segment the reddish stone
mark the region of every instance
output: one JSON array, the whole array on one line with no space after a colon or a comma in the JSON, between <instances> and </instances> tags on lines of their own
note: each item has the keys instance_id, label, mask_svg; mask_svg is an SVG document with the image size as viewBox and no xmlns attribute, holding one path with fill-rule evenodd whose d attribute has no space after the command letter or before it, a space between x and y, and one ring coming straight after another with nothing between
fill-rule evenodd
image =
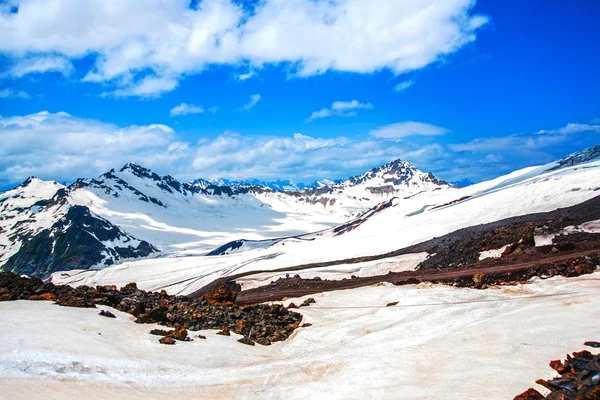
<instances>
[{"instance_id":1,"label":"reddish stone","mask_svg":"<svg viewBox=\"0 0 600 400\"><path fill-rule=\"evenodd\" d=\"M567 367L559 360L554 360L549 363L550 367L556 371L560 374L564 374L570 370L571 369Z\"/></svg>"},{"instance_id":2,"label":"reddish stone","mask_svg":"<svg viewBox=\"0 0 600 400\"><path fill-rule=\"evenodd\" d=\"M536 390L532 388L531 388L516 396L513 400L544 400L545 398L543 395Z\"/></svg>"},{"instance_id":3,"label":"reddish stone","mask_svg":"<svg viewBox=\"0 0 600 400\"><path fill-rule=\"evenodd\" d=\"M41 301L55 301L57 300L56 296L52 293L43 293L45 294L37 295L33 295L28 298L28 300Z\"/></svg>"},{"instance_id":4,"label":"reddish stone","mask_svg":"<svg viewBox=\"0 0 600 400\"><path fill-rule=\"evenodd\" d=\"M0 296L0 301L14 301L18 299L18 297L16 294L12 293L8 293Z\"/></svg>"},{"instance_id":5,"label":"reddish stone","mask_svg":"<svg viewBox=\"0 0 600 400\"><path fill-rule=\"evenodd\" d=\"M169 336L177 340L184 341L185 341L188 335L188 331L184 328L180 327L171 332L169 332Z\"/></svg>"},{"instance_id":6,"label":"reddish stone","mask_svg":"<svg viewBox=\"0 0 600 400\"><path fill-rule=\"evenodd\" d=\"M172 345L176 344L176 340L170 337L166 336L159 339L159 342L162 344L168 345Z\"/></svg>"}]
</instances>

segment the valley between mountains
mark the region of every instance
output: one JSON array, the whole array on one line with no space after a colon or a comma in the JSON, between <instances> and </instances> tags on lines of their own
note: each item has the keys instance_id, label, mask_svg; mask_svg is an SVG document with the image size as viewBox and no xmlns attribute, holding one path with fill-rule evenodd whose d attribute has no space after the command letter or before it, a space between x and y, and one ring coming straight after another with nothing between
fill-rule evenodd
<instances>
[{"instance_id":1,"label":"valley between mountains","mask_svg":"<svg viewBox=\"0 0 600 400\"><path fill-rule=\"evenodd\" d=\"M192 394L230 398L304 398L327 394L327 398L371 398L396 390L406 392L409 399L513 398L541 377L550 378L548 363L598 338L600 239L600 145L545 165L526 168L492 180L460 188L399 159L346 180L317 182L303 187L289 182L178 180L131 163L95 178L80 179L68 186L32 178L0 195L0 266L4 272L0 297L0 308L0 374L10 394L23 397L42 387L66 380L88 397L158 398ZM159 329L164 338L186 330L175 346L163 346L149 330ZM43 298L81 309L62 308L47 302L23 301ZM27 332L28 342L23 344L10 331ZM113 313L114 319L99 317L97 308ZM350 382L360 379L360 394Z\"/></svg>"}]
</instances>

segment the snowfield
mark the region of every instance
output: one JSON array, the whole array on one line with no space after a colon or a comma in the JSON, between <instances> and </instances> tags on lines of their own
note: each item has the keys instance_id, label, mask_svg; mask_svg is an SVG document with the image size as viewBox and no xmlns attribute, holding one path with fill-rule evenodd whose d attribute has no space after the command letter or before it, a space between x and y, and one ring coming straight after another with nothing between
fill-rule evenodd
<instances>
[{"instance_id":1,"label":"snowfield","mask_svg":"<svg viewBox=\"0 0 600 400\"><path fill-rule=\"evenodd\" d=\"M78 270L54 273L51 278L54 283L77 285L83 284L93 286L104 284L124 285L130 282L137 282L139 287L146 290L157 290L164 289L171 294L187 294L196 291L219 277L252 271L265 271L304 264L345 259L386 253L441 236L465 227L497 221L506 218L533 213L552 211L558 208L572 206L600 195L600 162L596 161L551 171L555 163L540 167L527 168L497 179L461 189L445 188L421 193L405 198L394 198L392 206L374 214L353 230L336 236L333 230L327 230L311 235L309 240L282 240L267 248L211 257L182 257L175 254L168 258L131 261L97 271L86 271ZM338 272L339 266L332 266L330 271L333 275ZM325 277L329 270L321 269L321 276Z\"/></svg>"},{"instance_id":2,"label":"snowfield","mask_svg":"<svg viewBox=\"0 0 600 400\"><path fill-rule=\"evenodd\" d=\"M160 345L157 337L147 333L154 326L134 324L130 315L111 310L119 317L115 320L98 316L98 309L63 308L48 302L16 302L0 303L0 360L1 399L28 399L42 396L46 399L81 398L161 399L218 397L224 399L258 398L277 399L331 398L336 399L392 398L403 399L508 399L534 385L535 379L552 376L548 361L582 349L585 340L598 340L598 322L600 318L600 272L578 278L537 280L530 284L484 290L462 289L446 286L418 285L397 287L385 285L315 295L316 304L299 310L313 326L299 329L289 340L268 347L243 345L236 342L238 336L224 337L215 335L215 331L203 331L208 339L168 346ZM395 307L384 307L388 302L400 302ZM289 299L297 303L303 299Z\"/></svg>"}]
</instances>

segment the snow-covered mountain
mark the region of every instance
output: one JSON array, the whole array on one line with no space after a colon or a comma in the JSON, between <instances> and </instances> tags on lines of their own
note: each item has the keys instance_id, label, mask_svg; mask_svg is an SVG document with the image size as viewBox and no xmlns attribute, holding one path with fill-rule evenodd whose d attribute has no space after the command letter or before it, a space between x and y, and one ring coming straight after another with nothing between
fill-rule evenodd
<instances>
[{"instance_id":1,"label":"snow-covered mountain","mask_svg":"<svg viewBox=\"0 0 600 400\"><path fill-rule=\"evenodd\" d=\"M310 189L319 188L330 185L340 181L332 181L325 179L317 181L317 180L307 184L300 182L297 183L292 180L285 180L279 179L271 181L267 181L256 179L232 180L224 178L207 180L200 178L189 183L193 186L205 189L210 186L228 186L234 188L258 188L284 192L296 192Z\"/></svg>"},{"instance_id":2,"label":"snow-covered mountain","mask_svg":"<svg viewBox=\"0 0 600 400\"><path fill-rule=\"evenodd\" d=\"M219 278L236 274L257 272L239 281L246 288L265 284L294 272L295 267L308 264L315 265L309 270L302 270L302 278L339 279L413 269L433 254L421 252L397 256L393 255L395 251L446 235L463 228L486 224L509 218L550 211L579 204L600 195L600 161L586 159L573 165L555 162L542 166L526 168L498 178L460 189L436 182L428 174L420 173L401 163L375 170L338 185L339 193L325 187L323 195L338 195L341 201L347 199L346 190L358 190L375 197L367 188L389 184L399 187L408 185L411 195L391 197L351 221L305 235L293 235L275 240L243 241L245 235L240 235L227 246L215 247L213 254L224 254L216 257L196 256L182 258L158 259L127 262L117 268L112 267L97 271L53 274L53 280L59 283L84 282L88 284L113 284L122 285L134 280L143 288L155 290L164 289L172 293L183 294L192 293ZM377 262L364 259L375 256L379 257ZM283 196L282 192L265 195Z\"/></svg>"},{"instance_id":3,"label":"snow-covered mountain","mask_svg":"<svg viewBox=\"0 0 600 400\"><path fill-rule=\"evenodd\" d=\"M2 193L0 199L0 265L15 272L43 276L57 269L100 268L130 258L154 256L160 257L207 254L217 247L235 240L275 240L282 237L296 236L326 229L363 213L380 202L395 196L405 197L420 191L451 187L431 175L422 173L407 163L397 161L341 183L315 183L316 188L298 191L281 191L255 185L222 185L230 182L197 181L190 183L181 183L169 175L161 176L144 167L131 163L91 179L79 179L68 187L31 178L15 189ZM288 189L283 180L277 182L284 189Z\"/></svg>"}]
</instances>

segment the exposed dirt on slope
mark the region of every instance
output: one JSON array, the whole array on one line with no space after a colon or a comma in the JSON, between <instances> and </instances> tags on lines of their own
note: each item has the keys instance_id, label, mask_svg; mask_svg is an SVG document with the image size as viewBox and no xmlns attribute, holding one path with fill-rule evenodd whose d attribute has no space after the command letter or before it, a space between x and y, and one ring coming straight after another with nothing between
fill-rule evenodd
<instances>
[{"instance_id":1,"label":"exposed dirt on slope","mask_svg":"<svg viewBox=\"0 0 600 400\"><path fill-rule=\"evenodd\" d=\"M282 300L286 298L298 297L326 291L350 289L386 282L396 285L414 284L423 282L442 283L462 287L470 287L482 289L492 286L514 284L526 282L535 276L544 278L560 275L570 277L592 273L600 264L600 241L586 244L593 248L585 250L578 249L567 253L543 258L539 258L532 261L495 265L493 264L455 268L442 271L410 271L369 277L338 280L303 279L298 276L291 278L282 278L265 286L241 292L237 297L236 303L243 304Z\"/></svg>"}]
</instances>

